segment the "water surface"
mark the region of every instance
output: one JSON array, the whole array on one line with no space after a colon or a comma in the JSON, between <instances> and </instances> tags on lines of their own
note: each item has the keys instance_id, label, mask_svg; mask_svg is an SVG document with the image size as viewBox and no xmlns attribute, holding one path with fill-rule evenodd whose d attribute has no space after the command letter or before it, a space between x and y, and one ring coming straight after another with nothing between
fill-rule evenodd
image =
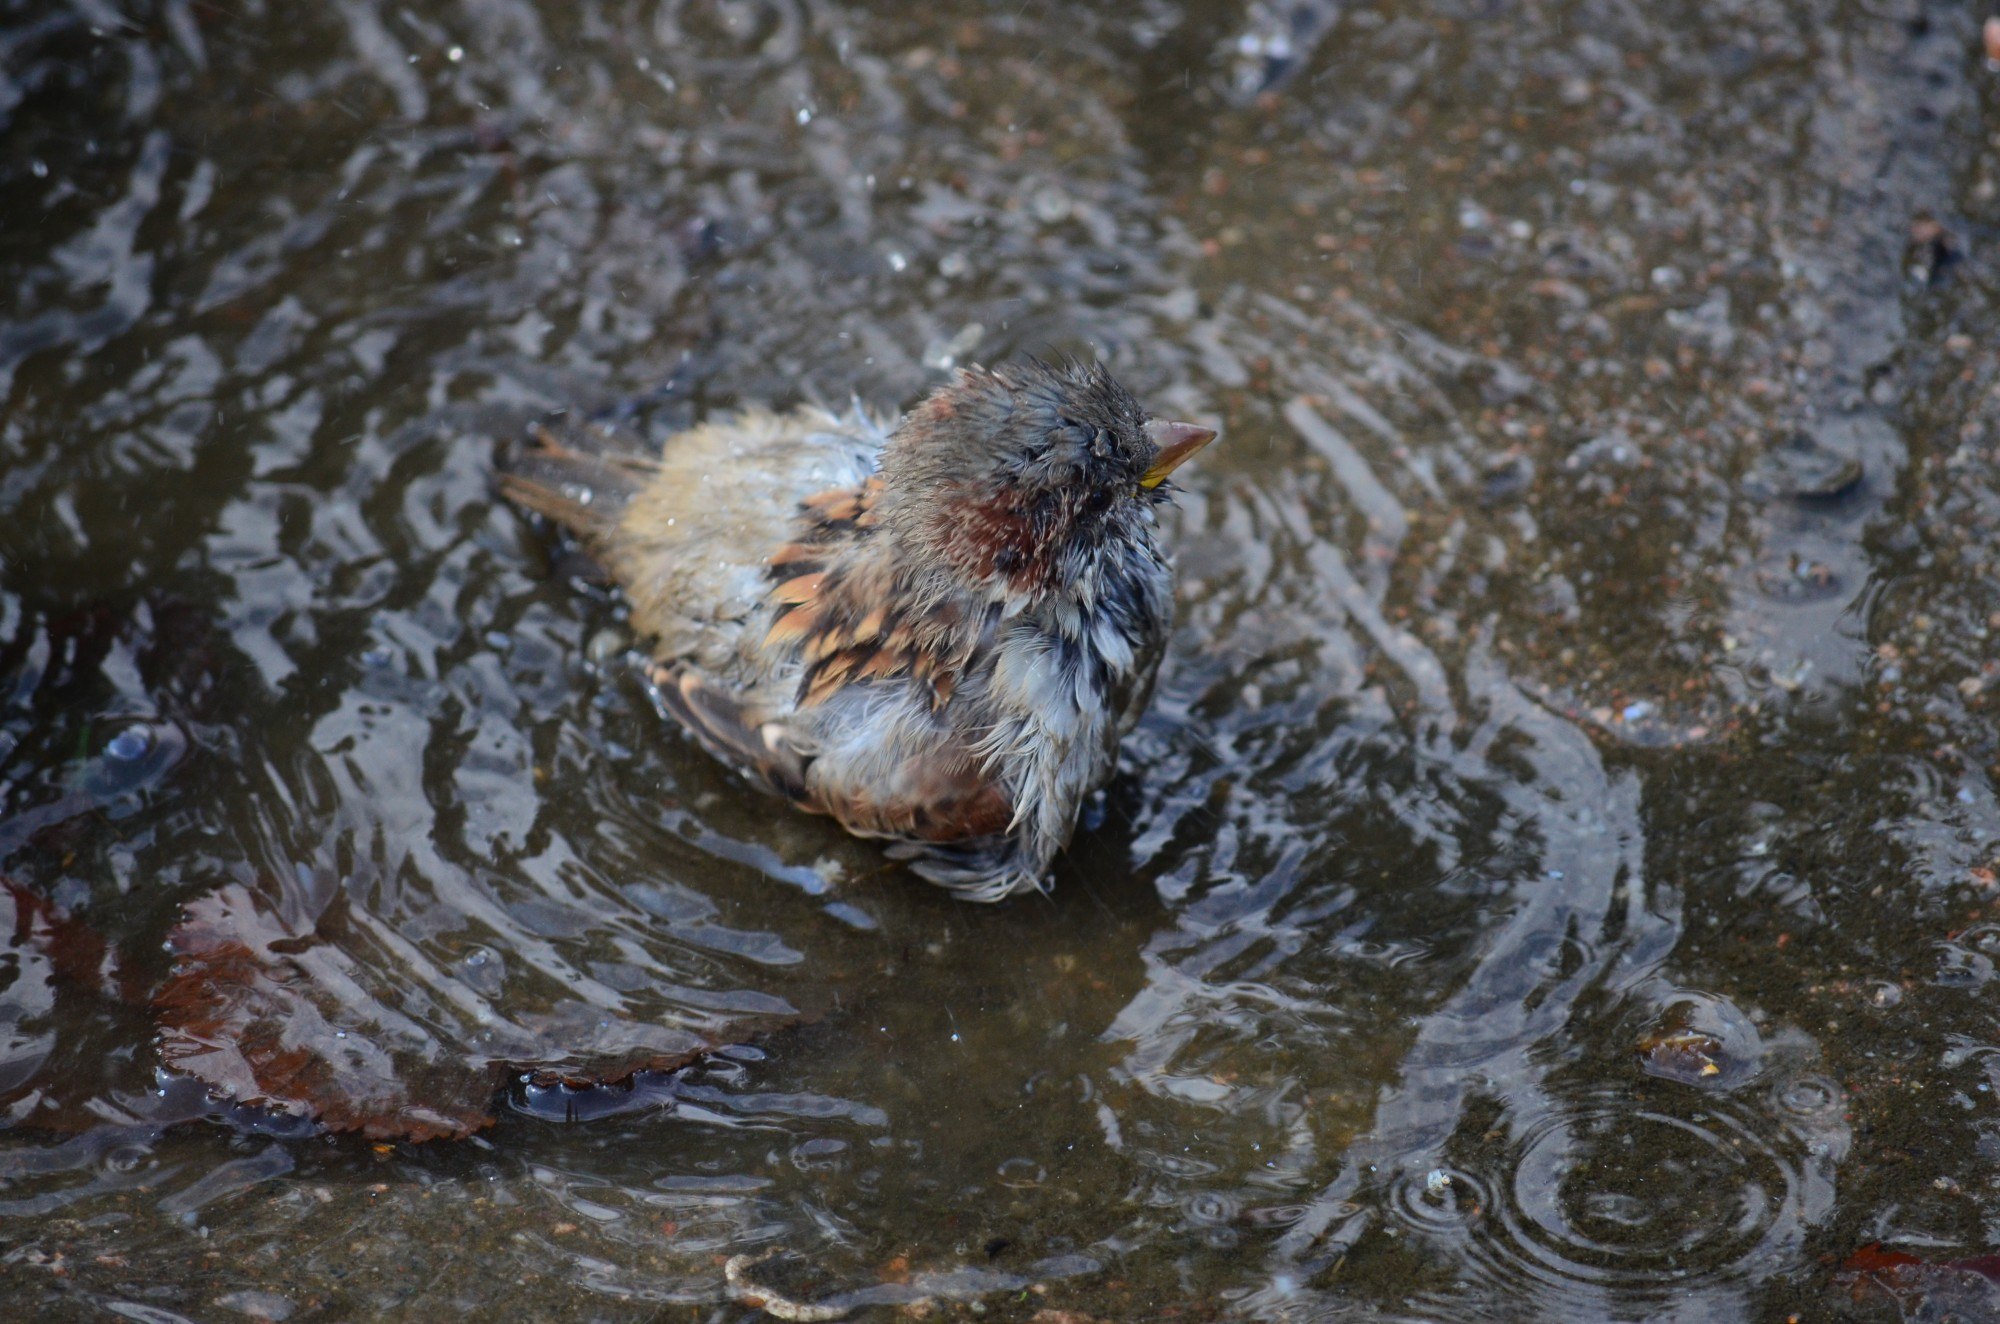
<instances>
[{"instance_id":1,"label":"water surface","mask_svg":"<svg viewBox=\"0 0 2000 1324\"><path fill-rule=\"evenodd\" d=\"M2000 802L1996 802L2000 503L2000 78L1981 59L1975 6L1902 0L834 4L831 0L77 3L0 10L0 867L15 883L0 961L0 1301L12 1318L164 1320L418 1318L500 1309L549 1320L747 1319L722 1263L775 1250L754 1272L799 1298L1011 1319L1857 1320L1996 1317L2000 1218ZM618 601L492 493L496 456L548 407L603 409L662 433L745 401L910 402L954 363L1063 349L1097 352L1158 412L1221 422L1172 520L1182 608L1157 702L1046 900L959 905L821 821L774 812L666 726L632 662ZM464 1141L373 1141L231 1106L163 1066L155 1009L184 915L266 925L317 971L297 1005L421 1081L550 1051L639 1052L755 1034L691 1067L592 1092L501 1080L493 1125Z\"/></svg>"}]
</instances>

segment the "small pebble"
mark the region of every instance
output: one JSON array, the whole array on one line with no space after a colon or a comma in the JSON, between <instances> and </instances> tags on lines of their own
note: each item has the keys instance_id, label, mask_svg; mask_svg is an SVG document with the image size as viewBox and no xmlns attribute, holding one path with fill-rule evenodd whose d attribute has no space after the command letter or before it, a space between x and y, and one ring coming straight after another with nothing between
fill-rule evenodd
<instances>
[{"instance_id":1,"label":"small pebble","mask_svg":"<svg viewBox=\"0 0 2000 1324\"><path fill-rule=\"evenodd\" d=\"M291 1317L297 1307L292 1301L276 1294L252 1289L248 1289L230 1293L216 1299L215 1304L226 1309L235 1310L256 1320L282 1321Z\"/></svg>"}]
</instances>

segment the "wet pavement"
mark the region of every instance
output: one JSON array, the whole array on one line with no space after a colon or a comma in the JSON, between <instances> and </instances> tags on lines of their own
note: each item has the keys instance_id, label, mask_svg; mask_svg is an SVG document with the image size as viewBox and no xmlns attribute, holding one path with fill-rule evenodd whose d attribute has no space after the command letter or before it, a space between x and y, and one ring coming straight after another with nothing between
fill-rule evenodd
<instances>
[{"instance_id":1,"label":"wet pavement","mask_svg":"<svg viewBox=\"0 0 2000 1324\"><path fill-rule=\"evenodd\" d=\"M2000 648L2000 88L1975 5L1801 0L836 5L825 0L280 5L79 0L0 7L0 16L0 857L0 1310L31 1319L403 1319L502 1310L546 1320L753 1319L752 1296L998 1320L1975 1320L2000 1318ZM1221 423L1171 520L1181 611L1157 700L1045 900L957 904L820 820L775 812L668 727L645 690L615 598L494 494L495 458L550 406L601 409L661 434L744 401L911 402L954 363L1064 350L1097 352L1158 412ZM346 1056L336 1087L381 1109L450 1095L470 1138L416 1143L228 1105L181 1071L189 953L212 931L261 934L255 975L202 991L203 1004ZM610 1089L523 1078L519 1064L587 1052L661 1065Z\"/></svg>"}]
</instances>

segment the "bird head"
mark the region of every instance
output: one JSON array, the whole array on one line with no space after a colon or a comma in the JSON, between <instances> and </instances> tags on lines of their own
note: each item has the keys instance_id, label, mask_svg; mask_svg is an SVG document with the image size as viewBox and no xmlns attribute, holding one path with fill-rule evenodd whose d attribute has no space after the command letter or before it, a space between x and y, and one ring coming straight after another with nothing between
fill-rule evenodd
<instances>
[{"instance_id":1,"label":"bird head","mask_svg":"<svg viewBox=\"0 0 2000 1324\"><path fill-rule=\"evenodd\" d=\"M1099 362L1050 365L1030 359L995 369L963 368L910 412L883 450L884 526L894 528L907 549L947 567L972 588L1034 594L1057 589L1079 572L1084 559L1123 538L1149 536L1151 506L1168 498L1167 475L1217 435L1212 428L1149 418L1137 401Z\"/></svg>"}]
</instances>

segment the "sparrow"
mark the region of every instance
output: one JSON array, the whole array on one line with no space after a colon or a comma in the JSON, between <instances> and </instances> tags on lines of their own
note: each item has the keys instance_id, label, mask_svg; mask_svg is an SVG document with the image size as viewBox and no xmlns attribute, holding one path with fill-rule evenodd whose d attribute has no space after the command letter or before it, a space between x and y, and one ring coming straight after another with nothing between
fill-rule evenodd
<instances>
[{"instance_id":1,"label":"sparrow","mask_svg":"<svg viewBox=\"0 0 2000 1324\"><path fill-rule=\"evenodd\" d=\"M780 413L754 407L670 436L655 454L614 426L555 420L503 468L502 494L571 531L624 592L635 632L649 641L658 704L711 754L806 811L829 815L855 835L882 839L920 875L979 902L1044 888L1053 859L1069 842L1086 798L1112 775L1118 746L1147 705L1173 618L1172 568L1157 539L1157 508L1172 498L1167 476L1217 435L1211 428L1152 418L1100 363L1025 361L994 368L964 367L893 425L856 402L846 416L809 406Z\"/></svg>"}]
</instances>

